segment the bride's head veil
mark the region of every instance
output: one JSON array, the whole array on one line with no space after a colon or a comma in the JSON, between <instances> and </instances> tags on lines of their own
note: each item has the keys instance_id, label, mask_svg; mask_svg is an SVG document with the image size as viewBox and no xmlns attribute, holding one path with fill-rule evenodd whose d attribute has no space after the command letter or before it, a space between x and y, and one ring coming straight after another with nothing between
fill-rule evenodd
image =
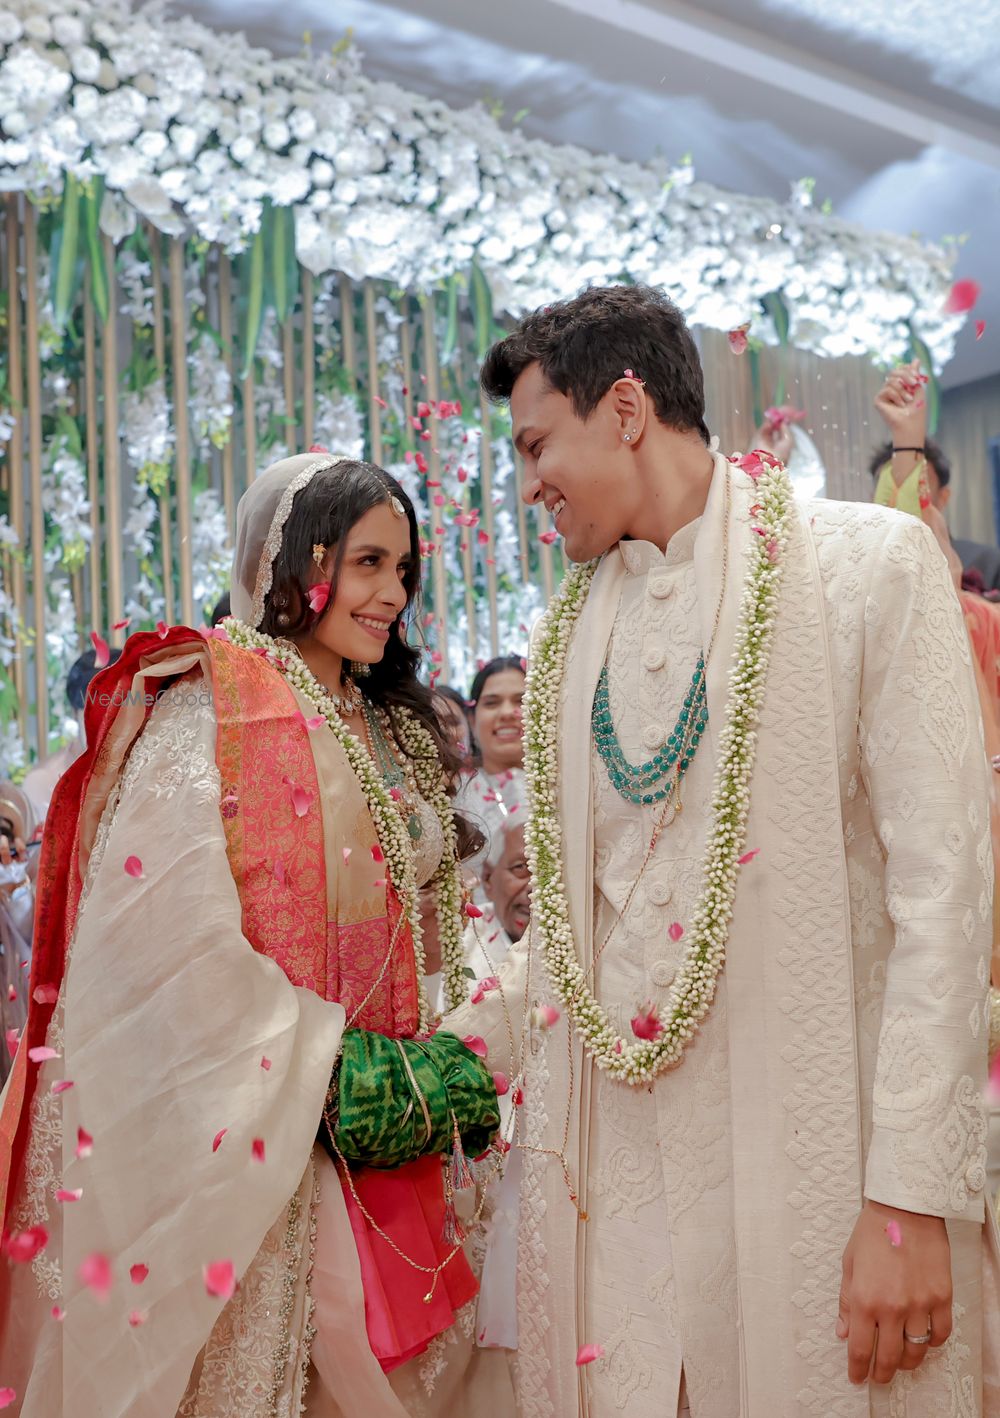
<instances>
[{"instance_id":1,"label":"bride's head veil","mask_svg":"<svg viewBox=\"0 0 1000 1418\"><path fill-rule=\"evenodd\" d=\"M346 454L310 453L292 456L275 463L250 485L238 504L236 524L236 542L231 581L231 610L234 617L255 629L259 628L263 619L266 599L272 585L274 561L281 547L283 531L296 496L320 470L335 467L338 463L350 461Z\"/></svg>"}]
</instances>

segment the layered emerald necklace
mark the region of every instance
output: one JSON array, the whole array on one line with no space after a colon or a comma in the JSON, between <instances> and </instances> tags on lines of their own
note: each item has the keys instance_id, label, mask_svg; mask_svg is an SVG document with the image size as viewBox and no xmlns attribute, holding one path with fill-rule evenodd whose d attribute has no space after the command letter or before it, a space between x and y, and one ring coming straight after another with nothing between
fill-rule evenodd
<instances>
[{"instance_id":1,"label":"layered emerald necklace","mask_svg":"<svg viewBox=\"0 0 1000 1418\"><path fill-rule=\"evenodd\" d=\"M636 766L627 760L614 726L610 703L608 670L606 665L602 668L592 710L592 731L595 745L608 773L612 785L623 798L637 806L661 803L674 792L694 757L708 722L704 655L700 655L674 728L661 749L645 763Z\"/></svg>"}]
</instances>

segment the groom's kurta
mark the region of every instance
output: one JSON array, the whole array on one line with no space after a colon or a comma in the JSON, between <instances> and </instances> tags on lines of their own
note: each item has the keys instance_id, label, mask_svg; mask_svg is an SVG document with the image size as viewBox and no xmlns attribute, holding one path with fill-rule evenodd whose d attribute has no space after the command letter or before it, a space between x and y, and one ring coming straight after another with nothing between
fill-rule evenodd
<instances>
[{"instance_id":1,"label":"groom's kurta","mask_svg":"<svg viewBox=\"0 0 1000 1418\"><path fill-rule=\"evenodd\" d=\"M647 1087L631 1088L600 1074L560 1024L529 1039L522 1137L530 1148L560 1148L569 1105L568 1163L589 1220L577 1220L559 1165L540 1151L525 1151L519 1256L519 1401L525 1418L675 1417L682 1365L694 1418L975 1418L982 1410L982 1283L996 1284L983 1252L987 968L991 910L988 778L965 631L943 558L917 520L871 507L820 502L792 514L753 782L747 846L760 852L741 872L723 976L711 1012L679 1065ZM597 994L622 1026L648 998L667 1008L671 976L686 943L670 939L669 924L688 925L701 887L703 852L748 545L752 482L720 458L702 521L679 532L664 554L645 543L616 546L601 562L570 648L561 696L559 801L566 885L580 958L591 960L624 905L648 846L652 812L624 804L591 749L590 709L601 665L608 662L613 718L632 762L650 757L672 728L697 657L720 626L707 672L710 726L685 780L683 815L669 826L597 968ZM846 1347L835 1338L841 1255L864 1197L949 1220L955 1287L955 1332L944 1350L887 1388L853 1388L846 1379ZM492 996L468 1012L503 1064L505 1033ZM535 936L528 998L553 999ZM580 1343L602 1344L605 1357L581 1372L573 1362ZM732 497L728 548L723 535L726 480ZM508 1003L521 998L521 986L508 976Z\"/></svg>"}]
</instances>

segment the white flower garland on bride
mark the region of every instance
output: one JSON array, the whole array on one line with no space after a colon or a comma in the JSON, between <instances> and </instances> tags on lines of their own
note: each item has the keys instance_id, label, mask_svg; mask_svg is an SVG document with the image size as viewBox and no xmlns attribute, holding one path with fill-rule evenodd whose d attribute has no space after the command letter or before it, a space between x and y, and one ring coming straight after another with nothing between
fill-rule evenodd
<instances>
[{"instance_id":1,"label":"white flower garland on bride","mask_svg":"<svg viewBox=\"0 0 1000 1418\"><path fill-rule=\"evenodd\" d=\"M590 986L574 940L563 873L556 791L559 700L571 635L586 600L597 562L581 565L567 577L543 624L539 647L530 664L525 701L525 769L533 808L525 837L533 884L533 929L538 931L551 984L599 1068L632 1085L648 1084L662 1071L676 1064L710 1007L723 964L745 837L756 748L755 732L767 673L792 495L790 479L782 466L765 454L752 453L736 461L755 481L753 539L737 625L725 723L719 739L719 764L714 786L702 890L687 936L687 949L669 996L668 1012L657 1037L637 1041L620 1038Z\"/></svg>"},{"instance_id":2,"label":"white flower garland on bride","mask_svg":"<svg viewBox=\"0 0 1000 1418\"><path fill-rule=\"evenodd\" d=\"M318 710L334 733L358 779L370 811L389 876L410 922L420 995L419 1032L426 1032L432 1020L424 983L425 961L420 914L420 894L415 880L413 849L407 828L368 751L341 719L333 700L297 653L268 635L230 617L222 623L230 641L241 648L266 652L269 662ZM447 1007L452 1010L466 1001L468 992L463 944L463 892L454 817L437 751L428 731L408 710L395 710L403 747L413 766L419 791L436 813L444 835L442 862L431 883L435 891Z\"/></svg>"}]
</instances>

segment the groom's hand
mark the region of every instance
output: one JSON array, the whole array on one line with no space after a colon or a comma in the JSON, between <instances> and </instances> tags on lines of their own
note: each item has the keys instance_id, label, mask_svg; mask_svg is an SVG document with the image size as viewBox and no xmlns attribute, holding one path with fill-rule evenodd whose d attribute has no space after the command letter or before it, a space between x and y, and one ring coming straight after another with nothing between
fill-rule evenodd
<instances>
[{"instance_id":1,"label":"groom's hand","mask_svg":"<svg viewBox=\"0 0 1000 1418\"><path fill-rule=\"evenodd\" d=\"M925 1359L930 1348L944 1344L952 1329L952 1288L949 1241L944 1220L866 1201L844 1253L837 1336L847 1342L849 1381L860 1385L870 1377L875 1383L888 1384L898 1370L915 1370ZM922 1337L930 1331L928 1343L914 1344L905 1335Z\"/></svg>"}]
</instances>

